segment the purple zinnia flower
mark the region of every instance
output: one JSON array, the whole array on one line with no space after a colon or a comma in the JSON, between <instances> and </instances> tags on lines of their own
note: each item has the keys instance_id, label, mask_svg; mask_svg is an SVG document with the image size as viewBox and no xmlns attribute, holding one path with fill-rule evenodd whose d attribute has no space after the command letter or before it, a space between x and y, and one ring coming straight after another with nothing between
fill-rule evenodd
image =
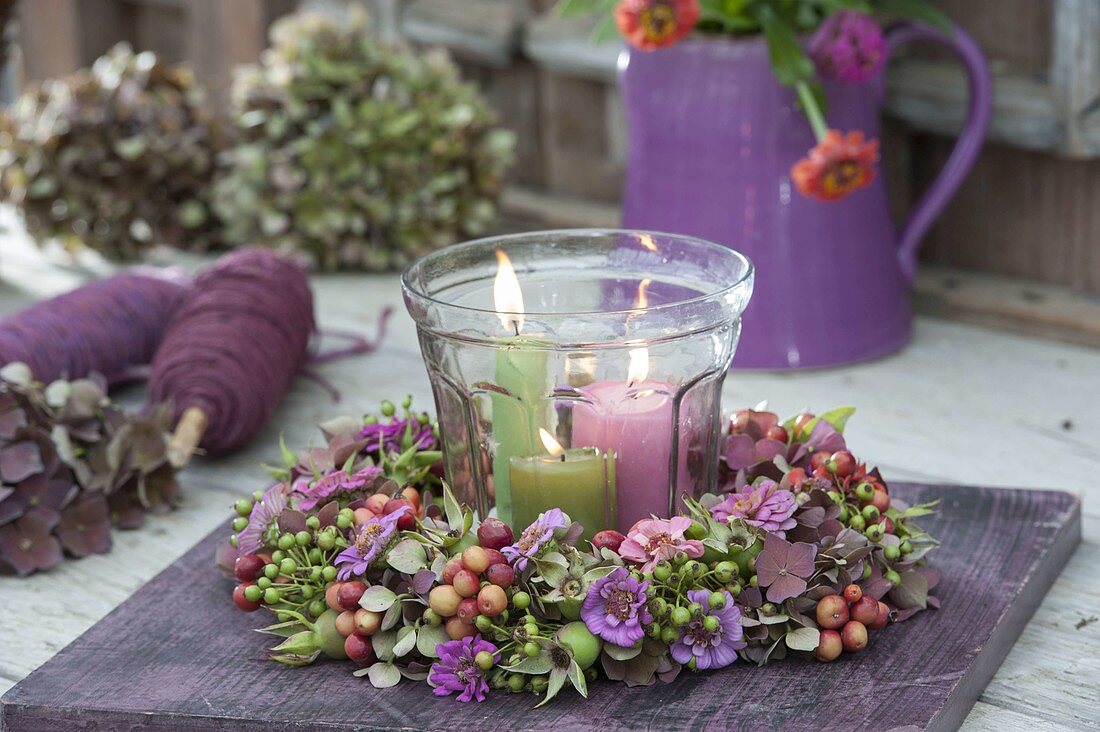
<instances>
[{"instance_id":1,"label":"purple zinnia flower","mask_svg":"<svg viewBox=\"0 0 1100 732\"><path fill-rule=\"evenodd\" d=\"M238 534L238 557L257 553L263 548L263 537L271 525L287 506L290 489L289 485L285 483L279 483L268 488L260 501L255 503L250 514L248 524L245 529Z\"/></svg>"},{"instance_id":2,"label":"purple zinnia flower","mask_svg":"<svg viewBox=\"0 0 1100 732\"><path fill-rule=\"evenodd\" d=\"M457 640L453 640L437 645L436 649L440 660L431 665L428 681L434 688L434 695L448 696L455 692L460 692L457 701L468 702L474 699L484 701L489 688L483 672L475 660L478 653L485 652L493 654L495 663L499 661L497 649L493 644L476 635Z\"/></svg>"},{"instance_id":3,"label":"purple zinnia flower","mask_svg":"<svg viewBox=\"0 0 1100 732\"><path fill-rule=\"evenodd\" d=\"M644 627L654 621L645 606L649 581L641 582L624 567L619 567L606 576L595 581L590 586L581 609L581 618L589 630L606 641L622 647L629 647L644 637Z\"/></svg>"},{"instance_id":4,"label":"purple zinnia flower","mask_svg":"<svg viewBox=\"0 0 1100 732\"><path fill-rule=\"evenodd\" d=\"M360 526L355 536L354 543L337 556L334 563L339 566L338 579L345 582L353 575L360 576L365 574L370 565L383 551L396 531L397 522L406 512L412 510L410 506L404 506L390 514L371 519Z\"/></svg>"},{"instance_id":5,"label":"purple zinnia flower","mask_svg":"<svg viewBox=\"0 0 1100 732\"><path fill-rule=\"evenodd\" d=\"M504 547L501 551L510 561L516 570L523 571L526 567L529 559L535 557L545 544L550 541L556 529L568 527L569 523L565 515L559 508L554 508L539 515L535 521L523 531L518 540L511 545Z\"/></svg>"},{"instance_id":6,"label":"purple zinnia flower","mask_svg":"<svg viewBox=\"0 0 1100 732\"><path fill-rule=\"evenodd\" d=\"M359 438L368 440L363 450L367 452L373 452L381 450L387 453L399 453L414 445L420 450L427 450L435 447L435 441L430 424L424 425L414 418L403 419L395 418L391 422L384 424L380 422L363 426L359 433ZM410 441L408 445L403 444L406 434L410 435Z\"/></svg>"},{"instance_id":7,"label":"purple zinnia flower","mask_svg":"<svg viewBox=\"0 0 1100 732\"><path fill-rule=\"evenodd\" d=\"M847 83L863 82L873 77L882 67L888 53L888 48L882 29L872 17L854 10L842 10L828 17L810 40L809 51L821 74L828 79L834 79Z\"/></svg>"},{"instance_id":8,"label":"purple zinnia flower","mask_svg":"<svg viewBox=\"0 0 1100 732\"><path fill-rule=\"evenodd\" d=\"M756 557L756 568L759 586L767 588L766 596L770 602L779 603L802 594L807 588L807 581L813 574L817 546L799 541L793 544L774 534L769 534L765 537L763 551Z\"/></svg>"},{"instance_id":9,"label":"purple zinnia flower","mask_svg":"<svg viewBox=\"0 0 1100 732\"><path fill-rule=\"evenodd\" d=\"M798 506L795 494L782 488L774 481L765 479L756 486L746 485L738 492L731 493L721 502L710 508L711 513L716 520L727 523L731 517L743 519L746 523L785 538L786 529L794 528L796 520L792 517Z\"/></svg>"},{"instance_id":10,"label":"purple zinnia flower","mask_svg":"<svg viewBox=\"0 0 1100 732\"><path fill-rule=\"evenodd\" d=\"M711 591L705 590L694 590L687 593L689 600L700 604L704 611L701 617L694 618L682 629L680 637L669 649L673 659L680 664L686 664L694 657L697 670L718 669L729 665L737 659L737 651L747 646L743 639L743 629L741 625L741 613L729 592L723 592L726 598L725 606L715 609L710 608ZM710 616L718 620L713 630L707 628L707 620Z\"/></svg>"},{"instance_id":11,"label":"purple zinnia flower","mask_svg":"<svg viewBox=\"0 0 1100 732\"><path fill-rule=\"evenodd\" d=\"M330 472L317 480L311 485L307 485L303 480L295 484L295 492L302 497L298 504L301 509L309 511L335 494L353 491L361 489L382 474L382 468L371 465L352 473L341 469Z\"/></svg>"}]
</instances>

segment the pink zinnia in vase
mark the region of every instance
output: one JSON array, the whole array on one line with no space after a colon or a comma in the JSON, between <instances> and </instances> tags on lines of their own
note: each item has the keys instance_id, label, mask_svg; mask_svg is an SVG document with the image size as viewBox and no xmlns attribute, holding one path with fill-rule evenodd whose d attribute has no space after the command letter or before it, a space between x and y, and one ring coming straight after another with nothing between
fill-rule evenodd
<instances>
[{"instance_id":1,"label":"pink zinnia in vase","mask_svg":"<svg viewBox=\"0 0 1100 732\"><path fill-rule=\"evenodd\" d=\"M740 492L731 493L721 502L710 508L711 513L716 520L726 522L731 518L740 518L748 524L758 527L784 538L786 530L795 527L796 521L793 516L798 504L795 496L792 492L780 488L775 481L765 479L756 485L745 485Z\"/></svg>"},{"instance_id":2,"label":"pink zinnia in vase","mask_svg":"<svg viewBox=\"0 0 1100 732\"><path fill-rule=\"evenodd\" d=\"M855 10L842 10L828 17L811 38L809 52L822 76L828 79L834 79L847 83L859 83L872 78L882 67L888 53L888 46L881 28L874 18Z\"/></svg>"},{"instance_id":3,"label":"pink zinnia in vase","mask_svg":"<svg viewBox=\"0 0 1100 732\"><path fill-rule=\"evenodd\" d=\"M681 550L694 559L703 555L704 549L703 542L684 538L685 531L691 526L691 520L681 515L667 520L657 519L647 519L637 522L629 531L618 552L621 557L632 562L643 564L642 571L651 571L659 561L671 561Z\"/></svg>"}]
</instances>

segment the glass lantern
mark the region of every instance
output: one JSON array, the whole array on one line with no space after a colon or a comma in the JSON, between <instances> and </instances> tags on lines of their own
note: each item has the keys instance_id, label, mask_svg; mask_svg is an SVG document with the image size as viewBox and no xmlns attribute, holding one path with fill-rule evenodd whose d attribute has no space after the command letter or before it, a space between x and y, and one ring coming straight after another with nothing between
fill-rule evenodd
<instances>
[{"instance_id":1,"label":"glass lantern","mask_svg":"<svg viewBox=\"0 0 1100 732\"><path fill-rule=\"evenodd\" d=\"M639 519L672 515L679 495L697 496L715 488L721 423L720 392L740 334L740 317L753 291L753 267L745 256L721 245L685 236L625 230L561 230L482 239L433 252L412 264L401 277L406 305L416 324L440 419L446 475L455 495L485 516L495 515L521 531L542 512L557 507L584 525L586 539L605 527L624 532Z\"/></svg>"}]
</instances>

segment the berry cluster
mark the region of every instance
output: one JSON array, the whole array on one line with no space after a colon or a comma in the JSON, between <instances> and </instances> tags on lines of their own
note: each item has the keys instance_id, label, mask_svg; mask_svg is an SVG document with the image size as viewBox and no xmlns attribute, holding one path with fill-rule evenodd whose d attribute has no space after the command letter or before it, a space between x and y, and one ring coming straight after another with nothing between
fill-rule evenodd
<instances>
[{"instance_id":1,"label":"berry cluster","mask_svg":"<svg viewBox=\"0 0 1100 732\"><path fill-rule=\"evenodd\" d=\"M477 533L478 543L465 548L459 556L449 559L443 567L440 584L432 588L428 596L429 607L424 614L425 621L437 626L442 623L449 638L455 640L478 634L477 621L480 615L491 620L503 616L502 620L507 621L509 603L529 603L530 597L523 598L520 591L510 596L517 574L500 550L512 543L513 537L510 527L498 519L489 518L479 526ZM522 596L517 602L515 594Z\"/></svg>"},{"instance_id":2,"label":"berry cluster","mask_svg":"<svg viewBox=\"0 0 1100 732\"><path fill-rule=\"evenodd\" d=\"M890 610L886 603L864 594L859 584L850 584L839 594L828 595L819 600L816 607L816 620L821 629L818 647L815 651L815 656L819 661L830 662L841 656L842 651L855 653L862 650L868 645L868 631L883 629L889 621Z\"/></svg>"}]
</instances>

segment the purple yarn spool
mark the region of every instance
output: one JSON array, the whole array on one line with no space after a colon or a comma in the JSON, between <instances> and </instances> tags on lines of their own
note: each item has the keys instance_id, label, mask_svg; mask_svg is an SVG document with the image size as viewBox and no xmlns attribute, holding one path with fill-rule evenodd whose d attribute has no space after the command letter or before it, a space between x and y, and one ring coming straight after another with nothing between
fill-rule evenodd
<instances>
[{"instance_id":1,"label":"purple yarn spool","mask_svg":"<svg viewBox=\"0 0 1100 732\"><path fill-rule=\"evenodd\" d=\"M96 371L114 382L126 379L134 368L150 363L164 332L164 327L188 290L187 280L177 274L133 271L90 283L68 293L35 304L0 321L0 363L26 362L37 380L48 383L60 378L77 379Z\"/></svg>"},{"instance_id":2,"label":"purple yarn spool","mask_svg":"<svg viewBox=\"0 0 1100 732\"><path fill-rule=\"evenodd\" d=\"M150 402L171 401L177 421L187 408L196 407L207 417L207 426L200 444L210 454L221 454L245 445L261 431L309 357L309 342L315 331L312 294L304 268L294 261L265 249L242 249L225 256L216 265L198 275L193 288L180 305L153 360L150 377Z\"/></svg>"}]
</instances>

